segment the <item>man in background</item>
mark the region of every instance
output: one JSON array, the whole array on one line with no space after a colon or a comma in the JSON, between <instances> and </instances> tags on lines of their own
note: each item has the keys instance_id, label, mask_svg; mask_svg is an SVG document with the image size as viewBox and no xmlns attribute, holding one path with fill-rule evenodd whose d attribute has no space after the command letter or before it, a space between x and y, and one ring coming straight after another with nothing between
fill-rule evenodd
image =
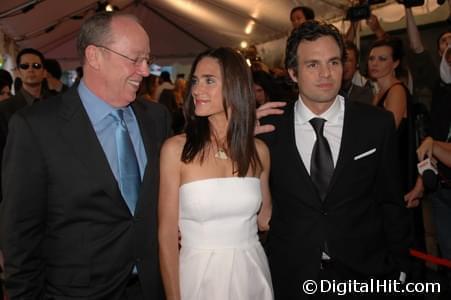
<instances>
[{"instance_id":1,"label":"man in background","mask_svg":"<svg viewBox=\"0 0 451 300\"><path fill-rule=\"evenodd\" d=\"M68 86L66 85L61 81L62 71L61 67L59 63L56 59L46 59L44 62L44 67L47 72L46 80L47 82L48 89L53 91L56 93L63 93L68 90Z\"/></svg>"}]
</instances>

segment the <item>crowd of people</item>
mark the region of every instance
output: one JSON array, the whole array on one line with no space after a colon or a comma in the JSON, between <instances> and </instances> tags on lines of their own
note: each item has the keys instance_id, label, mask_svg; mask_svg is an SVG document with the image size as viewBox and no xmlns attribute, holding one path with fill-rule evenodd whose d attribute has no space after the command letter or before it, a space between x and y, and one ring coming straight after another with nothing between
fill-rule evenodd
<instances>
[{"instance_id":1,"label":"crowd of people","mask_svg":"<svg viewBox=\"0 0 451 300\"><path fill-rule=\"evenodd\" d=\"M228 299L240 300L333 299L340 296L335 292L311 294L301 288L305 282L368 283L372 280L403 285L426 280L424 265L410 256L409 248L426 251L421 199L430 198L441 258L451 260L451 36L449 27L437 39L440 68L435 67L430 53L424 47L410 7L405 8L409 50L396 38L384 31L373 14L366 22L376 36L368 51L365 76L359 67L361 53L355 44L356 23L343 36L335 26L315 20L314 10L302 5L291 10L292 29L286 43L285 66L272 69L257 60L249 67L243 54L227 46L206 50L195 58L187 81L182 74L173 82L170 73L150 74L152 59L148 34L135 16L118 13L98 13L83 22L76 45L82 65L78 81L70 88L61 82L61 68L56 60L46 59L37 49L27 48L17 53L17 79L0 69L0 152L1 156L0 259L7 299L169 299L173 300ZM419 129L420 111L414 86L424 84L432 91L429 123ZM417 163L429 158L437 159L437 185L430 187L418 172ZM441 292L451 293L451 269L446 270ZM380 299L381 293L355 293L352 299ZM392 289L383 299L400 299Z\"/></svg>"}]
</instances>

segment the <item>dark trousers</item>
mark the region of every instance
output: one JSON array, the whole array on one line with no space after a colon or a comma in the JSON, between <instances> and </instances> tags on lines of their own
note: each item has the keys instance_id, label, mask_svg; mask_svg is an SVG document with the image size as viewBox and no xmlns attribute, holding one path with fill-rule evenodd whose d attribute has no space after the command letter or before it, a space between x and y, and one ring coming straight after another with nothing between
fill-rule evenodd
<instances>
[{"instance_id":1,"label":"dark trousers","mask_svg":"<svg viewBox=\"0 0 451 300\"><path fill-rule=\"evenodd\" d=\"M399 294L391 293L393 294L375 293L351 293L350 286L355 281L362 283L371 282L366 278L362 278L362 276L350 270L344 266L332 261L329 262L325 261L321 263L319 275L316 281L318 284L318 292L308 297L308 299L315 299L328 300L337 299L344 300L342 299L365 300L378 300L376 299L392 300L403 299ZM395 274L390 274L381 278L377 278L380 280L394 280L399 278L399 273ZM324 286L323 291L329 290L329 292L323 293L319 292L321 283ZM334 287L335 285L335 292L332 291ZM343 295L339 295L340 292Z\"/></svg>"}]
</instances>

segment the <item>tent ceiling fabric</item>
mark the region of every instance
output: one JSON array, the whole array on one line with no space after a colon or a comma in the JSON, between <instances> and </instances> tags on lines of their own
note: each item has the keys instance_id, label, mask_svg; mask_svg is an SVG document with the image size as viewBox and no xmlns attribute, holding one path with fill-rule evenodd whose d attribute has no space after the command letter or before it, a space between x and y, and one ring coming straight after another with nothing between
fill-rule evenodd
<instances>
[{"instance_id":1,"label":"tent ceiling fabric","mask_svg":"<svg viewBox=\"0 0 451 300\"><path fill-rule=\"evenodd\" d=\"M140 19L151 38L152 54L156 56L159 64L176 63L188 63L198 53L209 47L227 46L238 47L243 39L250 44L258 44L286 36L290 30L289 12L294 7L301 4L313 7L318 19L333 21L341 20L350 4L350 0L306 0L300 1L286 0L123 0L111 0L109 2L124 11L135 15ZM95 12L98 0L1 0L0 5L0 16L10 10L30 2L37 2L31 11L13 16L0 18L0 28L5 34L14 39L20 48L31 47L41 50L46 57L59 59L65 68L78 66L75 42L82 20L73 20L73 16L87 17ZM402 7L389 0L381 6L392 5ZM252 28L249 33L245 32L246 27Z\"/></svg>"}]
</instances>

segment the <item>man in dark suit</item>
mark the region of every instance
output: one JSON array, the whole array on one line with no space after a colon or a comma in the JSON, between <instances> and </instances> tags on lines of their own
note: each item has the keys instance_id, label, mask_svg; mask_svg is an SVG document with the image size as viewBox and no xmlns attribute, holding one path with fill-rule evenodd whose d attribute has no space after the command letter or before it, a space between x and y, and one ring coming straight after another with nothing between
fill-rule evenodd
<instances>
[{"instance_id":1,"label":"man in dark suit","mask_svg":"<svg viewBox=\"0 0 451 300\"><path fill-rule=\"evenodd\" d=\"M37 102L48 98L54 95L54 93L44 89L43 84L46 74L43 66L44 58L43 54L39 51L33 48L25 48L19 52L16 58L17 72L19 80L21 80L21 88L15 91L15 95L1 102L0 103L0 157L2 157L8 132L8 123L12 115L17 111L25 107L30 106Z\"/></svg>"},{"instance_id":2,"label":"man in dark suit","mask_svg":"<svg viewBox=\"0 0 451 300\"><path fill-rule=\"evenodd\" d=\"M369 104L372 104L373 98L373 94L372 87L370 81L363 77L359 72L359 68L358 64L359 60L359 51L354 43L349 41L345 41L346 60L344 61L343 68L343 74L341 88L339 94L343 96L347 100L352 101L356 101ZM354 78L358 78L359 83L360 85L354 83Z\"/></svg>"},{"instance_id":3,"label":"man in dark suit","mask_svg":"<svg viewBox=\"0 0 451 300\"><path fill-rule=\"evenodd\" d=\"M264 121L275 126L275 131L261 136L270 147L271 161L271 172L270 179L273 209L267 245L267 249L276 299L309 299L307 293L302 290L305 280L316 280L318 285L317 298L335 295L320 294L319 280L343 282L353 279L363 281L373 277L383 279L402 279L407 271L407 251L410 238L407 214L403 202L396 159L397 155L394 120L391 114L364 104L347 101L338 95L343 71L344 49L342 38L334 26L313 21L309 21L293 31L287 42L286 63L290 76L299 86L299 101L287 105L283 115L269 117Z\"/></svg>"},{"instance_id":4,"label":"man in dark suit","mask_svg":"<svg viewBox=\"0 0 451 300\"><path fill-rule=\"evenodd\" d=\"M159 147L170 132L170 116L161 105L134 101L141 79L149 75L150 55L149 36L133 16L102 13L89 18L81 27L77 45L83 64L84 76L79 85L66 93L17 112L12 118L4 157L3 180L4 197L1 220L2 242L5 256L6 288L11 299L161 299L157 246L156 216L159 158Z\"/></svg>"},{"instance_id":5,"label":"man in dark suit","mask_svg":"<svg viewBox=\"0 0 451 300\"><path fill-rule=\"evenodd\" d=\"M43 82L46 76L46 72L43 65L44 61L44 55L39 51L32 48L27 48L20 51L16 57L17 73L21 81L21 88L15 92L14 96L0 103L0 115L7 121L18 110L24 107L29 106L40 100L46 99L54 95L43 87Z\"/></svg>"}]
</instances>

